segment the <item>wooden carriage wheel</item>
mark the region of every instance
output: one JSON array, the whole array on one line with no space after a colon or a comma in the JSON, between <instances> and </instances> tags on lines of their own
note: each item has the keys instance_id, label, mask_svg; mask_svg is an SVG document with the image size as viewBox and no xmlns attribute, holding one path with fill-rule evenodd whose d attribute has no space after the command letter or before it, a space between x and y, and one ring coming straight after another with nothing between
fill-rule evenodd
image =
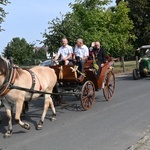
<instances>
[{"instance_id":1,"label":"wooden carriage wheel","mask_svg":"<svg viewBox=\"0 0 150 150\"><path fill-rule=\"evenodd\" d=\"M104 78L103 93L104 96L107 101L108 99L108 101L112 99L115 89L115 83L116 85L115 76L112 70L110 68L106 73Z\"/></svg>"},{"instance_id":2,"label":"wooden carriage wheel","mask_svg":"<svg viewBox=\"0 0 150 150\"><path fill-rule=\"evenodd\" d=\"M83 86L82 88L81 95L81 104L84 110L89 110L92 106L94 102L95 98L95 87L92 81L86 81Z\"/></svg>"}]
</instances>

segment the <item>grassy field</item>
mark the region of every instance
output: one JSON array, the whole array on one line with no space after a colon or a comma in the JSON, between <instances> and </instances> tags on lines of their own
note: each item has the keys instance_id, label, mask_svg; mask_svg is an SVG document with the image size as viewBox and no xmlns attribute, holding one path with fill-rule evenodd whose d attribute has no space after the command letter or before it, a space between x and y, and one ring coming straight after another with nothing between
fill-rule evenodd
<instances>
[{"instance_id":1,"label":"grassy field","mask_svg":"<svg viewBox=\"0 0 150 150\"><path fill-rule=\"evenodd\" d=\"M133 70L136 66L136 61L125 61L124 65L125 63L125 73L129 73L133 71ZM117 73L124 73L123 70L122 63L120 62L115 62L114 65L114 71L115 75Z\"/></svg>"}]
</instances>

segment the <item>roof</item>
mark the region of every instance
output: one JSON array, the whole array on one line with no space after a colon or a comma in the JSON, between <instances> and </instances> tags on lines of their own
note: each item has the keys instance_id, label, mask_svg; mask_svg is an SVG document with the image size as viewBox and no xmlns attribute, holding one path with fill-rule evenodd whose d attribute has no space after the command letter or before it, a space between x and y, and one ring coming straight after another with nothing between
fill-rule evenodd
<instances>
[{"instance_id":1,"label":"roof","mask_svg":"<svg viewBox=\"0 0 150 150\"><path fill-rule=\"evenodd\" d=\"M141 49L149 49L150 47L150 45L144 45L139 48Z\"/></svg>"}]
</instances>

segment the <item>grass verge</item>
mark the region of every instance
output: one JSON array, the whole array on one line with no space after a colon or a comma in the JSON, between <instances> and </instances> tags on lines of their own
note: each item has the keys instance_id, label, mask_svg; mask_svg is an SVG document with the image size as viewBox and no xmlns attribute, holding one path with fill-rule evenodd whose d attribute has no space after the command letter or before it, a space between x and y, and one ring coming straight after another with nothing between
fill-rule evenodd
<instances>
[{"instance_id":1,"label":"grass verge","mask_svg":"<svg viewBox=\"0 0 150 150\"><path fill-rule=\"evenodd\" d=\"M121 66L123 66L121 62L115 62L113 68L114 66L114 72L115 74L122 73L130 73L134 70L132 69L135 69L136 65L136 61L125 61L124 64L125 68L124 66L125 69L123 71L123 67Z\"/></svg>"}]
</instances>

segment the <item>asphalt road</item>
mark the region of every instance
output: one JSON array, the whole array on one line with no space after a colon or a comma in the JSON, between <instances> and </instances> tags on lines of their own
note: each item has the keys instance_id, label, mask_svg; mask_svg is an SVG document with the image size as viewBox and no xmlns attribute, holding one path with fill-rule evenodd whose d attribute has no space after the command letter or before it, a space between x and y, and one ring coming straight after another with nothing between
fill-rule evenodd
<instances>
[{"instance_id":1,"label":"asphalt road","mask_svg":"<svg viewBox=\"0 0 150 150\"><path fill-rule=\"evenodd\" d=\"M75 97L65 97L69 104L68 106L60 107L56 107L57 113L57 119L55 122L51 122L50 119L51 111L49 110L44 123L43 129L38 132L35 128L36 124L40 118L41 113L42 109L42 99L30 103L30 109L26 117L22 119L30 123L31 128L29 131L22 128L14 122L13 125L13 134L10 138L6 139L3 138L3 135L7 128L7 119L3 109L4 108L0 109L0 113L3 117L3 121L0 125L0 150L67 150L125 150L133 144L134 144L146 134L150 128L150 78L141 79L136 81L134 81L130 75L126 76L117 77L116 82L116 89L115 94L113 98L110 102L106 101L103 96L102 91L97 92L95 101L94 105L91 110L87 111L83 111L79 104L80 104Z\"/></svg>"}]
</instances>

